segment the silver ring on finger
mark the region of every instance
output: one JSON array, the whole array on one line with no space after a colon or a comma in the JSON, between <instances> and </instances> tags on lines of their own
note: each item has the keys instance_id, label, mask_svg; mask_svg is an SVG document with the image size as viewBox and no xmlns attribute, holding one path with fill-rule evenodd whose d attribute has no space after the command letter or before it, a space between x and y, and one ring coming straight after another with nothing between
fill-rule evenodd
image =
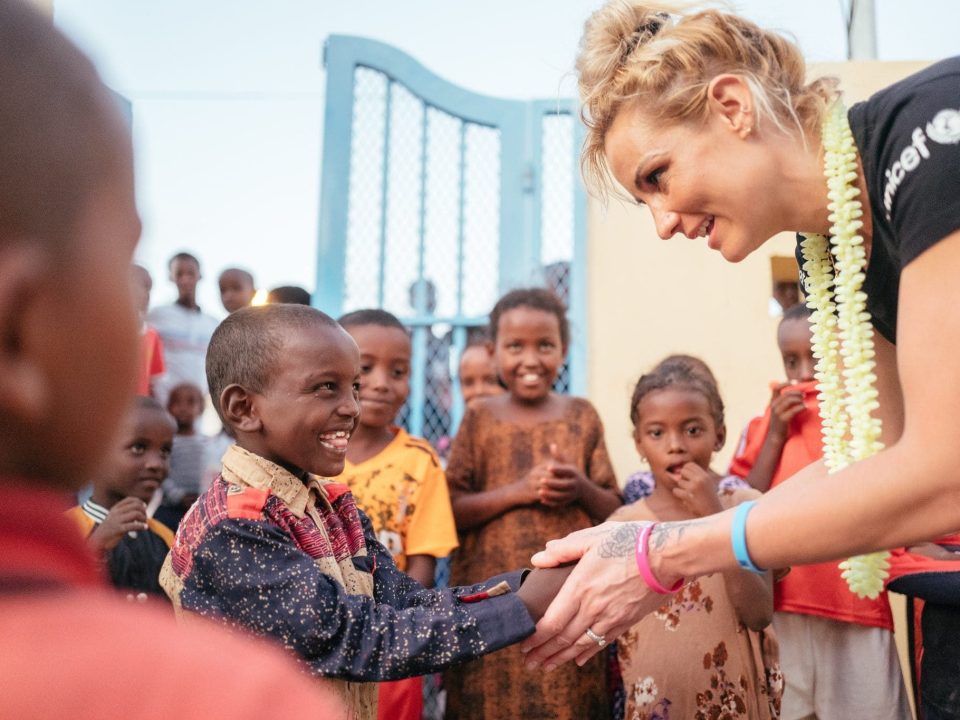
<instances>
[{"instance_id":1,"label":"silver ring on finger","mask_svg":"<svg viewBox=\"0 0 960 720\"><path fill-rule=\"evenodd\" d=\"M603 635L596 634L592 629L588 627L585 632L585 633L590 640L597 643L601 647L603 647L608 643Z\"/></svg>"}]
</instances>

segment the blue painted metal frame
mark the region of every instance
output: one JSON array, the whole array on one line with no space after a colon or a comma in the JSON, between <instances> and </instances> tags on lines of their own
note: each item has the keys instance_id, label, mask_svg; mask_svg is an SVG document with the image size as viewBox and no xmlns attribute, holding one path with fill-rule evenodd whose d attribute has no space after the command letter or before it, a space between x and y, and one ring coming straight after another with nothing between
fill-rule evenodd
<instances>
[{"instance_id":1,"label":"blue painted metal frame","mask_svg":"<svg viewBox=\"0 0 960 720\"><path fill-rule=\"evenodd\" d=\"M327 79L318 237L318 254L314 305L335 317L343 312L348 228L355 68L370 68L404 86L424 103L423 144L426 148L428 108L435 108L462 120L459 165L458 287L462 287L464 230L463 219L467 122L498 129L501 152L500 205L499 291L541 283L541 215L542 196L541 167L543 116L553 113L571 114L574 119L574 145L571 149L571 162L578 166L578 151L582 135L575 102L570 99L515 101L474 93L437 76L409 55L378 41L350 36L330 35L323 50ZM586 200L581 184L575 180L574 198L574 247L571 265L570 316L573 334L569 352L572 393L585 394L587 355L586 318L587 283L586 272ZM424 384L417 381L425 369L427 327L438 321L454 325L454 350L458 356L466 341L466 328L485 324L485 317L464 317L462 301L458 296L457 318L428 316L423 298L416 299L416 317L403 318L414 330L414 381L411 391L411 402L424 402ZM387 162L384 166L380 267L378 299L383 304L383 266L385 258ZM426 151L421 159L420 256L418 260L418 276L423 277L423 245L426 180ZM390 87L388 83L384 154L389 155ZM458 387L454 387L454 426L463 410Z\"/></svg>"},{"instance_id":2,"label":"blue painted metal frame","mask_svg":"<svg viewBox=\"0 0 960 720\"><path fill-rule=\"evenodd\" d=\"M576 395L587 395L587 348L588 344L586 316L587 301L586 198L579 167L579 150L582 146L584 127L579 121L577 103L571 99L559 99L530 101L531 115L527 125L534 130L530 140L532 155L531 171L542 171L542 130L544 117L552 115L571 115L574 127L571 160L573 164L573 255L571 259L568 318L571 326L571 337L568 352L568 362L570 370L570 393ZM542 233L540 208L543 202L543 181L537 177L531 199L534 205L531 212L530 232L535 241L535 246L527 249L528 255L526 260L530 267L539 267ZM531 279L536 283L542 282L542 276Z\"/></svg>"},{"instance_id":3,"label":"blue painted metal frame","mask_svg":"<svg viewBox=\"0 0 960 720\"><path fill-rule=\"evenodd\" d=\"M580 170L580 154L579 149L583 146L585 127L579 120L576 107L574 107L574 150L571 160L574 164L573 177L574 206L573 251L570 279L570 301L571 343L568 352L570 368L570 393L574 395L586 396L590 390L587 383L588 371L589 325L587 320L588 294L587 211L587 195Z\"/></svg>"},{"instance_id":4,"label":"blue painted metal frame","mask_svg":"<svg viewBox=\"0 0 960 720\"><path fill-rule=\"evenodd\" d=\"M335 317L340 317L345 293L345 278L351 148L354 99L354 80L355 58L339 49L340 43L331 38L325 47L324 60L327 75L324 117L324 131L318 236L318 253L316 283L312 299L313 305Z\"/></svg>"}]
</instances>

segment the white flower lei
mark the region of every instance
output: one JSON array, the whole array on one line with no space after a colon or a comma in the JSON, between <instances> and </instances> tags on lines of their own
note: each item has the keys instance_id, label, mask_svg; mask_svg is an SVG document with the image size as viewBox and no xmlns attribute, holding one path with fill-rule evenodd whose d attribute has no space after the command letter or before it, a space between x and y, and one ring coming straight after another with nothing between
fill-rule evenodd
<instances>
[{"instance_id":1,"label":"white flower lei","mask_svg":"<svg viewBox=\"0 0 960 720\"><path fill-rule=\"evenodd\" d=\"M870 414L879 407L874 371L875 356L870 319L862 286L865 278L866 254L861 234L863 212L857 185L857 152L844 107L839 101L832 106L823 122L824 172L827 179L832 243L822 234L804 234L801 246L807 278L807 304L812 310L812 344L815 357L823 432L824 458L830 473L836 473L852 463L865 459L882 449L880 420ZM882 590L888 567L888 552L880 552L850 558L839 565L851 591L862 597L876 598Z\"/></svg>"}]
</instances>

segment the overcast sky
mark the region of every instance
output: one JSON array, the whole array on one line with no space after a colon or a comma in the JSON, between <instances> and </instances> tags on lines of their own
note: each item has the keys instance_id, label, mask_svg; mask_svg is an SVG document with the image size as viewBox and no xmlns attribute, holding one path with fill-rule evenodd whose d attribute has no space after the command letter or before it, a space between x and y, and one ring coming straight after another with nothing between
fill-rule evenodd
<instances>
[{"instance_id":1,"label":"overcast sky","mask_svg":"<svg viewBox=\"0 0 960 720\"><path fill-rule=\"evenodd\" d=\"M139 204L145 230L138 257L155 274L154 302L173 300L173 287L165 279L165 259L184 248L200 256L206 278L201 289L201 304L215 314L222 314L214 279L222 268L234 264L251 268L261 288L290 283L313 289L321 149L324 79L320 53L324 38L331 33L363 35L401 47L443 77L478 92L515 98L573 96L575 87L571 70L583 21L600 3L596 0L488 0L484 3L438 0L55 0L55 21L93 57L108 84L133 102ZM878 54L882 60L938 59L959 52L960 3L952 0L877 0ZM846 58L845 30L840 0L753 1L734 4L741 12L765 26L783 30L796 38L809 61L838 61Z\"/></svg>"}]
</instances>

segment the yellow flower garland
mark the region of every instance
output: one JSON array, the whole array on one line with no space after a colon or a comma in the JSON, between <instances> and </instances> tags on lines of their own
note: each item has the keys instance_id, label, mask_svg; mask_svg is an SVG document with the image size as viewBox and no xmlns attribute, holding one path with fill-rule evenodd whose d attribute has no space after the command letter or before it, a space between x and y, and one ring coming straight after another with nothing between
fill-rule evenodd
<instances>
[{"instance_id":1,"label":"yellow flower garland","mask_svg":"<svg viewBox=\"0 0 960 720\"><path fill-rule=\"evenodd\" d=\"M844 108L839 101L832 106L823 122L824 172L827 179L832 243L822 234L804 234L801 246L807 278L807 304L812 310L812 347L817 360L816 371L823 430L824 458L829 471L833 473L874 454L884 447L880 441L881 422L870 414L879 407L874 373L875 357L870 319L862 286L865 278L866 254L861 234L863 212L857 185L857 151ZM887 573L889 553L881 552L850 558L839 565L851 591L862 597L876 598L882 590Z\"/></svg>"}]
</instances>

